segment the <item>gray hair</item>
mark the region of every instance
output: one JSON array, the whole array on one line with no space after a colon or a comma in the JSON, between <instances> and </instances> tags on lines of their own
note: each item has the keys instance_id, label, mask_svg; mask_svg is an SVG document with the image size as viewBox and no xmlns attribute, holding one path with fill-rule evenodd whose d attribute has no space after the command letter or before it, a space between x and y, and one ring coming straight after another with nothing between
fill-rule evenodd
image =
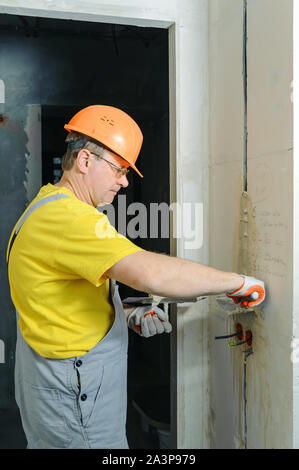
<instances>
[{"instance_id":1,"label":"gray hair","mask_svg":"<svg viewBox=\"0 0 299 470\"><path fill-rule=\"evenodd\" d=\"M104 150L106 150L106 147L100 143L89 137L74 131L71 131L67 136L65 140L67 144L67 149L65 154L63 155L61 165L63 171L68 171L72 169L75 161L80 150L85 148L102 156L104 155Z\"/></svg>"}]
</instances>

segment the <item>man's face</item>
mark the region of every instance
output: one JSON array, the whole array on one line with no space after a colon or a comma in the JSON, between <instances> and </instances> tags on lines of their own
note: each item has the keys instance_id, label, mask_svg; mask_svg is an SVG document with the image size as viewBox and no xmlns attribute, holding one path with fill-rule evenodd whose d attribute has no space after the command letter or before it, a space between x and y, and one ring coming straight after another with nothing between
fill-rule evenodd
<instances>
[{"instance_id":1,"label":"man's face","mask_svg":"<svg viewBox=\"0 0 299 470\"><path fill-rule=\"evenodd\" d=\"M101 159L97 159L97 157L90 152L92 160L90 170L86 176L90 194L90 196L94 206L104 205L112 203L115 196L122 187L127 187L129 183L126 176L124 175L119 176L119 172L107 162L109 162L119 168L128 168L130 164L109 150L104 150L102 155L105 160Z\"/></svg>"}]
</instances>

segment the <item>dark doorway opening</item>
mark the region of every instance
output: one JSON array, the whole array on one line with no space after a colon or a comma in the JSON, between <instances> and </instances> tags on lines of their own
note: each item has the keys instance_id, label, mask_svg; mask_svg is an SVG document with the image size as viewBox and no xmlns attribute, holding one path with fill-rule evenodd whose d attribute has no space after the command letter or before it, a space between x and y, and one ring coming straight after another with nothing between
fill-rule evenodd
<instances>
[{"instance_id":1,"label":"dark doorway opening","mask_svg":"<svg viewBox=\"0 0 299 470\"><path fill-rule=\"evenodd\" d=\"M61 174L60 162L65 149L64 141L66 134L63 126L77 110L92 104L105 104L119 107L131 115L140 126L144 135L144 141L137 165L143 176L143 180L131 170L129 187L119 195L126 195L126 207L135 202L142 202L150 213L150 203L169 203L169 95L168 72L168 30L163 29L33 17L1 14L0 23L1 79L6 83L6 95L5 112L9 120L24 129L27 104L41 104L42 152L42 184L57 182ZM167 437L170 427L170 335L160 335L144 340L129 330L128 391L128 410L127 431L130 448L152 448L167 447ZM6 428L1 430L0 448L21 448L24 441L20 419L16 411L13 390L13 359L6 366L4 379L0 380L1 399L0 412L11 418L4 420ZM148 233L146 237L138 237L131 240L146 250L170 254L169 237L151 238ZM13 322L8 322L0 326L14 355L15 330ZM20 146L20 158L13 161L11 170L20 184L24 179L25 164L20 164L23 150ZM11 126L12 132L4 135L1 145L5 145L6 151L14 152L14 134ZM141 294L121 284L120 291L122 298ZM114 210L118 212L118 199ZM24 138L24 155L26 151L26 143ZM131 217L126 214L127 223ZM12 307L11 315L15 315Z\"/></svg>"}]
</instances>

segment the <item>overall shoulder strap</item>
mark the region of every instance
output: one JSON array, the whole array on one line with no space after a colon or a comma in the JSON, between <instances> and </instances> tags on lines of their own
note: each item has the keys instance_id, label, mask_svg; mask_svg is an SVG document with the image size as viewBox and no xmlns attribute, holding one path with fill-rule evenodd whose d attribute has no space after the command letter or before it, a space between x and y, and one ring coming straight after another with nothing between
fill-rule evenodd
<instances>
[{"instance_id":1,"label":"overall shoulder strap","mask_svg":"<svg viewBox=\"0 0 299 470\"><path fill-rule=\"evenodd\" d=\"M8 264L11 250L16 237L22 226L26 220L35 210L39 208L45 204L54 200L60 199L63 198L69 198L70 196L63 194L58 194L50 196L49 196L42 199L33 204L25 213L22 217L17 225L10 244L7 262L7 266Z\"/></svg>"}]
</instances>

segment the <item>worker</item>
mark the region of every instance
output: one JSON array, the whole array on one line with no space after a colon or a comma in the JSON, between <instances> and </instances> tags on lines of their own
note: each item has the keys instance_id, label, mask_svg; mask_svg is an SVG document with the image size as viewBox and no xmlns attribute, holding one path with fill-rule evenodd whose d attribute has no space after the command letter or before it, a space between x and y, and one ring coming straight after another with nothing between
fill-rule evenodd
<instances>
[{"instance_id":1,"label":"worker","mask_svg":"<svg viewBox=\"0 0 299 470\"><path fill-rule=\"evenodd\" d=\"M97 210L98 206L111 204L119 190L128 186L127 174L130 168L143 177L135 165L144 138L139 126L128 114L113 106L92 105L81 110L64 126L68 132L66 153L62 157L62 176L59 182L42 186L37 195L25 210L12 231L7 248L8 273L12 300L17 312L17 339L15 363L15 394L29 448L83 448L128 449L126 434L128 327L144 338L163 333L170 333L171 327L167 313L158 307L144 306L134 307L122 304L118 291L117 281L139 291L159 296L187 298L224 293L245 307L259 305L265 298L264 282L251 277L224 271L187 260L143 250L115 230L104 213ZM249 296L255 292L254 300Z\"/></svg>"}]
</instances>

